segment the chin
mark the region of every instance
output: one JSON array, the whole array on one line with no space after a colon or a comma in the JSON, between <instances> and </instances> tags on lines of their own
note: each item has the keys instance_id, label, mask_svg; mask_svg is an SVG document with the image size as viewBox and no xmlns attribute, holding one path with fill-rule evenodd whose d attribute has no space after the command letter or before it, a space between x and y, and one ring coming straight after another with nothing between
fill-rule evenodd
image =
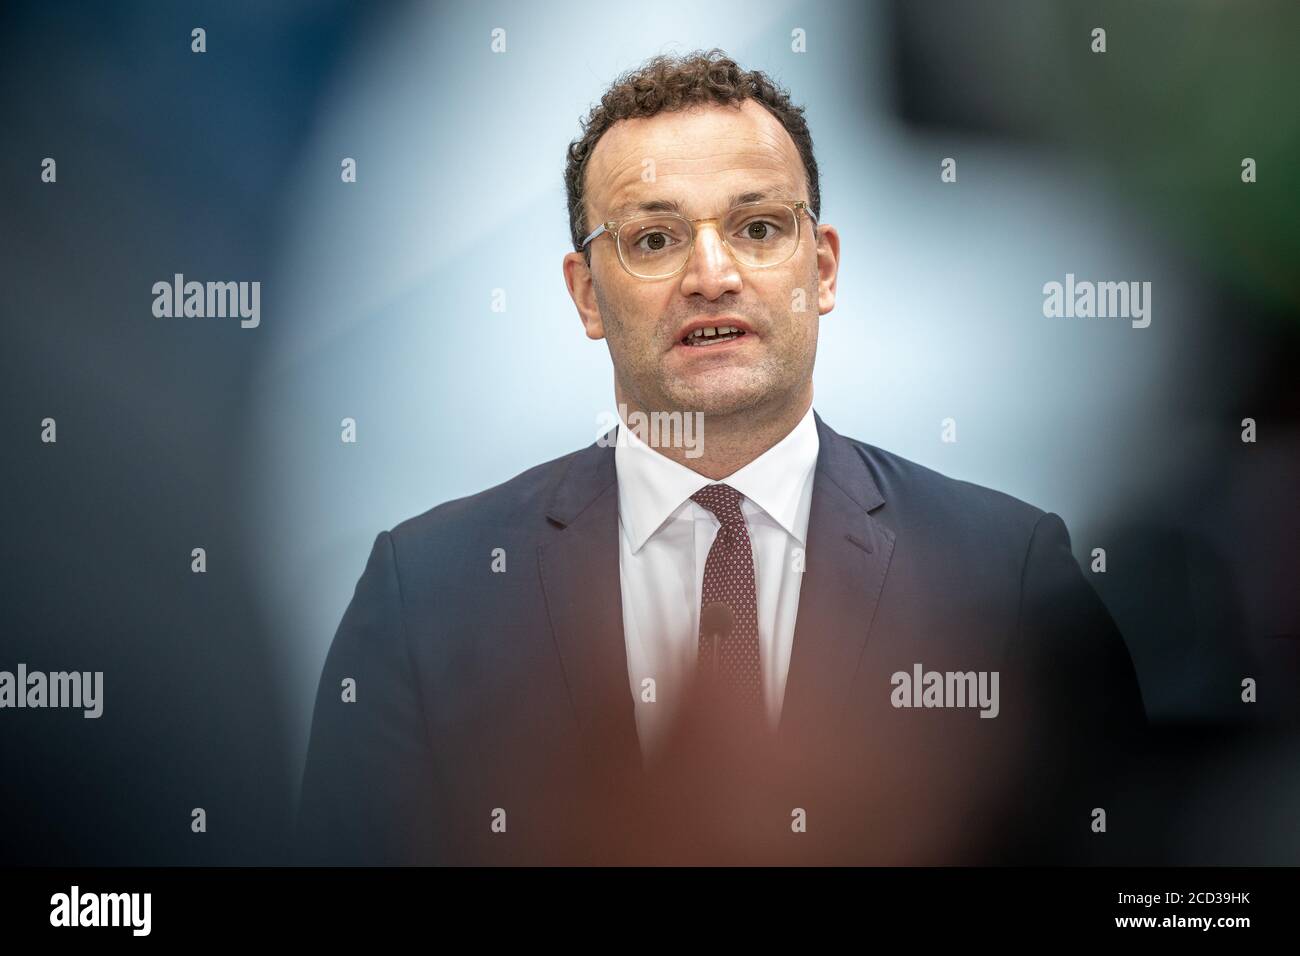
<instances>
[{"instance_id":1,"label":"chin","mask_svg":"<svg viewBox=\"0 0 1300 956\"><path fill-rule=\"evenodd\" d=\"M674 403L677 407L694 412L702 412L707 416L725 416L747 411L759 405L773 393L765 383L750 382L719 387L719 382L697 388L681 387L673 391Z\"/></svg>"}]
</instances>

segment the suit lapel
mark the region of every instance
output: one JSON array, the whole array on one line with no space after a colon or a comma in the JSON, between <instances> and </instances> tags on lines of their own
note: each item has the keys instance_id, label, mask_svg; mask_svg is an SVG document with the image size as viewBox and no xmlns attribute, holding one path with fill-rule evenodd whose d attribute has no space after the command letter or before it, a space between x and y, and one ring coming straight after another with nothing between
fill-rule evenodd
<instances>
[{"instance_id":1,"label":"suit lapel","mask_svg":"<svg viewBox=\"0 0 1300 956\"><path fill-rule=\"evenodd\" d=\"M635 770L641 768L633 700L629 686L621 602L617 489L613 447L591 446L579 453L558 486L547 512L547 519L564 530L552 542L539 548L539 564L546 605L569 696L593 767Z\"/></svg>"},{"instance_id":2,"label":"suit lapel","mask_svg":"<svg viewBox=\"0 0 1300 956\"><path fill-rule=\"evenodd\" d=\"M853 444L829 428L815 415L819 438L819 452L812 497L794 641L779 730L780 740L799 749L833 729L844 707L847 694L859 665L893 553L895 534L870 514L885 502L865 462Z\"/></svg>"}]
</instances>

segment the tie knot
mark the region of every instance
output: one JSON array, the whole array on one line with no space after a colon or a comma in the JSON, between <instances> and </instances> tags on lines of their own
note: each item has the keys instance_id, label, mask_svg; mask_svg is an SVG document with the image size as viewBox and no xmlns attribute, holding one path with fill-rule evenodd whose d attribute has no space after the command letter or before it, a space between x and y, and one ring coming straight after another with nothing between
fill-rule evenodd
<instances>
[{"instance_id":1,"label":"tie knot","mask_svg":"<svg viewBox=\"0 0 1300 956\"><path fill-rule=\"evenodd\" d=\"M741 493L727 484L719 483L708 485L691 495L691 499L713 513L724 526L739 522L743 524L743 516L740 509Z\"/></svg>"}]
</instances>

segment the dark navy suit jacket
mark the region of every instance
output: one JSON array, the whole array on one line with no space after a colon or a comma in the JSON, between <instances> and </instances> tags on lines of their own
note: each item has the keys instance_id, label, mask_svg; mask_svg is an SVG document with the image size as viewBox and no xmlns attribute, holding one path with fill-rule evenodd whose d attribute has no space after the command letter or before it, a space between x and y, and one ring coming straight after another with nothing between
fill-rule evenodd
<instances>
[{"instance_id":1,"label":"dark navy suit jacket","mask_svg":"<svg viewBox=\"0 0 1300 956\"><path fill-rule=\"evenodd\" d=\"M661 771L642 768L622 628L615 449L597 444L534 468L477 495L445 503L379 534L329 651L317 696L296 829L298 860L335 863L935 863L1104 861L1098 808L1116 825L1115 767L1144 729L1143 705L1131 661L1116 626L1076 564L1062 519L1001 493L948 477L830 429L816 417L820 439L795 636L779 731L774 737L684 757ZM999 715L983 719L974 707L899 707L894 673L998 672ZM492 570L494 549L505 550L506 572ZM699 723L682 727L683 742L699 738ZM346 678L355 680L355 701L343 699Z\"/></svg>"}]
</instances>

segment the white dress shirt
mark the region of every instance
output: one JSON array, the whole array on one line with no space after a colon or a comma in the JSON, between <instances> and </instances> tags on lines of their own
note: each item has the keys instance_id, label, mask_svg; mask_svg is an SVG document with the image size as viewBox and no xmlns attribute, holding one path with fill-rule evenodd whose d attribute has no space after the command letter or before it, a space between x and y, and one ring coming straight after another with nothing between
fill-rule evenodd
<instances>
[{"instance_id":1,"label":"white dress shirt","mask_svg":"<svg viewBox=\"0 0 1300 956\"><path fill-rule=\"evenodd\" d=\"M649 763L667 734L694 669L697 655L702 581L707 556L721 523L689 496L714 481L662 455L621 424L615 454L618 488L621 596L628 671L643 762ZM800 421L780 442L728 477L719 479L745 496L741 506L753 548L762 688L768 725L775 730L779 722L791 656L819 439L811 406ZM645 679L654 679L655 701L646 701Z\"/></svg>"}]
</instances>

